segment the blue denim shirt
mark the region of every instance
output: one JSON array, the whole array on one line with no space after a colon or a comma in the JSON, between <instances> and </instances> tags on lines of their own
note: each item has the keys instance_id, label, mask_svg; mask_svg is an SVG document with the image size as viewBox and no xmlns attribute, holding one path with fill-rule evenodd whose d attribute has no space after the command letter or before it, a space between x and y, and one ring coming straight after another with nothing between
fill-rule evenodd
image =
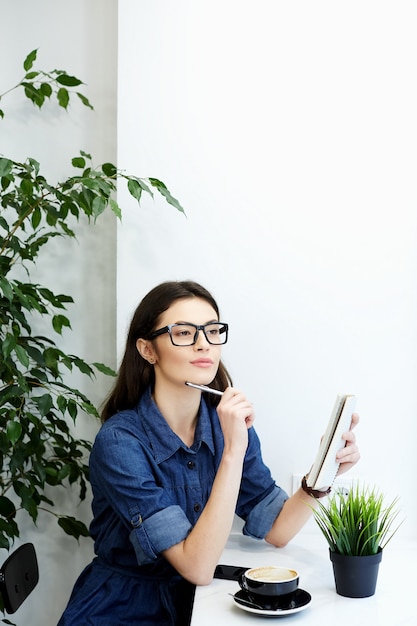
<instances>
[{"instance_id":1,"label":"blue denim shirt","mask_svg":"<svg viewBox=\"0 0 417 626\"><path fill-rule=\"evenodd\" d=\"M137 581L143 590L150 581L171 581L180 577L160 553L185 539L197 521L210 495L212 486L223 452L223 435L216 410L202 398L193 446L189 447L171 430L153 400L150 390L142 397L136 409L119 412L103 424L96 438L90 457L90 478L93 491L93 521L89 530L95 542L96 561L95 566L94 583L87 584L85 579L74 590L72 601L87 610L85 594L89 593L89 602L94 595L100 596L99 587L112 572ZM288 496L284 491L275 485L269 470L262 461L259 440L253 427L248 430L249 438L236 512L245 522L242 532L258 539L265 538ZM100 604L113 602L106 614L116 614L121 595L128 582L111 583L113 601L108 586L106 596L97 600ZM157 599L150 587L134 609L139 624L146 624L146 612ZM59 624L77 624L69 619ZM91 620L92 624L104 624L108 622ZM158 623L171 623L159 617ZM138 590L130 594L138 599ZM112 624L118 623L114 616Z\"/></svg>"},{"instance_id":2,"label":"blue denim shirt","mask_svg":"<svg viewBox=\"0 0 417 626\"><path fill-rule=\"evenodd\" d=\"M136 410L122 412L114 416L103 425L95 441L90 460L90 478L94 494L93 507L94 519L90 531L95 541L96 552L106 563L126 566L143 565L156 560L162 551L185 539L197 521L208 499L223 451L223 437L217 413L202 400L194 443L189 449L171 429L159 411L149 392L143 397ZM257 538L265 538L288 495L275 486L269 470L262 461L259 442L255 430L251 428L236 513L245 520L244 533Z\"/></svg>"}]
</instances>

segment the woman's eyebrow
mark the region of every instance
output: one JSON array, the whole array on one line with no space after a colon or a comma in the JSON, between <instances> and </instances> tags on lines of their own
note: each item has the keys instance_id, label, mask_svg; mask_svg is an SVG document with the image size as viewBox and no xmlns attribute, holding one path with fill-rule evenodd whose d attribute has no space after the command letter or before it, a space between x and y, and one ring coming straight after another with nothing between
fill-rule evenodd
<instances>
[{"instance_id":1,"label":"woman's eyebrow","mask_svg":"<svg viewBox=\"0 0 417 626\"><path fill-rule=\"evenodd\" d=\"M187 324L197 326L199 325L193 322L182 320L180 320L173 323L178 324ZM213 319L208 321L203 325L214 323L218 323L219 320L217 319Z\"/></svg>"}]
</instances>

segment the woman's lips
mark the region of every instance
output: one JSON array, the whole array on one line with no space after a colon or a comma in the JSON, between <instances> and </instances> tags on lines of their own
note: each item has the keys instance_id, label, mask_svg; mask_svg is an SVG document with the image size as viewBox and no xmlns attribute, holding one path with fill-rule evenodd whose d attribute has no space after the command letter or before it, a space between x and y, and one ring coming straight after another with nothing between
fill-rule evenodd
<instances>
[{"instance_id":1,"label":"woman's lips","mask_svg":"<svg viewBox=\"0 0 417 626\"><path fill-rule=\"evenodd\" d=\"M207 368L212 366L213 365L213 361L210 359L199 359L192 361L191 364L197 367L203 368Z\"/></svg>"}]
</instances>

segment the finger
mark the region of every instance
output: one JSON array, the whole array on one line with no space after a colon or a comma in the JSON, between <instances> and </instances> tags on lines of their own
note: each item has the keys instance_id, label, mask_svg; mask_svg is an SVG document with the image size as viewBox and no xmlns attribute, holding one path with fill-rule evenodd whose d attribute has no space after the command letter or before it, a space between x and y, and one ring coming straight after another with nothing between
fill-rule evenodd
<instances>
[{"instance_id":1,"label":"finger","mask_svg":"<svg viewBox=\"0 0 417 626\"><path fill-rule=\"evenodd\" d=\"M246 399L245 395L240 391L232 387L228 387L223 393L223 395L221 399L221 403L223 404L232 402L235 403L239 401L239 400Z\"/></svg>"},{"instance_id":2,"label":"finger","mask_svg":"<svg viewBox=\"0 0 417 626\"><path fill-rule=\"evenodd\" d=\"M228 414L230 419L233 417L243 421L250 425L253 423L254 417L254 409L252 403L250 403L242 392L229 388L226 396L226 392L225 392L217 408L219 415L223 415L225 418Z\"/></svg>"},{"instance_id":3,"label":"finger","mask_svg":"<svg viewBox=\"0 0 417 626\"><path fill-rule=\"evenodd\" d=\"M336 456L337 461L341 463L345 463L350 462L354 463L358 461L360 457L359 449L356 444L352 444L345 447L338 452Z\"/></svg>"},{"instance_id":4,"label":"finger","mask_svg":"<svg viewBox=\"0 0 417 626\"><path fill-rule=\"evenodd\" d=\"M236 394L236 390L232 387L227 387L224 391L221 399L221 403L225 403L224 402L229 400Z\"/></svg>"},{"instance_id":5,"label":"finger","mask_svg":"<svg viewBox=\"0 0 417 626\"><path fill-rule=\"evenodd\" d=\"M248 411L253 412L253 407L252 403L248 400L244 393L236 389L229 387L224 393L218 408L224 408L231 409L239 411Z\"/></svg>"},{"instance_id":6,"label":"finger","mask_svg":"<svg viewBox=\"0 0 417 626\"><path fill-rule=\"evenodd\" d=\"M347 445L351 443L355 443L356 441L356 436L354 432L352 431L347 431L342 435L342 439L345 440Z\"/></svg>"},{"instance_id":7,"label":"finger","mask_svg":"<svg viewBox=\"0 0 417 626\"><path fill-rule=\"evenodd\" d=\"M351 430L359 423L360 419L359 415L357 413L353 413L352 415L350 428Z\"/></svg>"}]
</instances>

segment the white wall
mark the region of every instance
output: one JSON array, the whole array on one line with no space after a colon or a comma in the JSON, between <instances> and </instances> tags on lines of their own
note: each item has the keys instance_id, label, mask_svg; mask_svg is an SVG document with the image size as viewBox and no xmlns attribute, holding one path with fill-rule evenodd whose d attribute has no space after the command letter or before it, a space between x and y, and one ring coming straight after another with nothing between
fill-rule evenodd
<instances>
[{"instance_id":1,"label":"white wall","mask_svg":"<svg viewBox=\"0 0 417 626\"><path fill-rule=\"evenodd\" d=\"M308 471L337 392L355 392L362 420L357 432L363 457L354 475L374 484L390 496L399 495L406 522L401 531L415 533L417 518L414 490L416 423L415 383L417 359L416 240L417 92L414 78L417 47L415 28L417 9L414 2L291 2L232 0L143 2L119 0L118 161L129 170L162 178L185 206L187 219L159 200L143 202L141 209L122 191L118 196L126 212L118 236L118 342L120 355L132 310L149 288L163 280L193 278L213 291L232 330L224 354L237 386L243 388L257 407L257 428L263 440L264 455L279 483L291 490L292 474Z\"/></svg>"},{"instance_id":2,"label":"white wall","mask_svg":"<svg viewBox=\"0 0 417 626\"><path fill-rule=\"evenodd\" d=\"M3 100L7 116L0 124L0 152L20 159L29 154L40 159L46 175L67 176L69 159L81 148L93 153L97 162L116 159L116 79L119 72L119 165L138 175L153 175L165 181L186 207L187 219L161 201L143 202L140 209L121 191L124 219L118 234L118 355L131 312L145 292L161 280L192 277L212 289L233 332L224 356L237 384L254 400L265 456L279 482L290 490L292 474L308 470L337 390L356 392L363 421L358 429L363 458L356 473L393 494L399 494L407 521L401 532L415 533L417 516L412 479L414 472L416 343L415 234L416 96L414 76L416 8L413 2L324 2L170 1L117 0L0 2L7 27L2 29L0 94L17 80L26 53L39 46L39 66L65 68L85 80L95 114L74 103L69 114L55 108L51 118L14 96L12 108ZM75 297L76 304L70 312L74 330L63 339L75 354L115 365L115 295L116 287L114 221L108 218L92 230L80 227L79 242L56 248L38 270L45 283ZM67 538L48 516L40 516L37 531L27 524L20 539L36 543L42 577L38 587L13 620L20 625L55 626L77 575L92 556L90 541ZM101 380L83 390L99 403L105 395L108 382ZM73 513L77 494L64 493L58 509ZM82 434L93 438L98 425L87 419L79 424ZM87 523L90 518L89 501L80 512ZM119 60L117 65L117 20L119 16ZM259 328L255 339L247 331Z\"/></svg>"},{"instance_id":3,"label":"white wall","mask_svg":"<svg viewBox=\"0 0 417 626\"><path fill-rule=\"evenodd\" d=\"M68 113L53 104L45 104L45 111L39 111L21 95L13 93L1 100L1 106L6 115L0 123L0 153L17 160L31 156L40 160L42 173L50 180L64 179L72 173L71 160L82 149L92 154L96 164L116 160L117 8L117 2L113 0L74 0L70 3L47 0L37 3L27 0L1 1L2 31L0 42L1 69L0 76L0 94L18 82L23 75L23 60L32 49L39 48L37 67L44 70L63 69L85 81L84 91L95 107L95 113L85 108L75 100ZM77 242L60 242L52 248L37 266L39 281L60 293L71 294L77 303L68 310L74 332L64 334L63 348L90 361L101 361L115 366L115 331L116 315L115 292L115 221L109 216L89 229L84 222L78 227ZM36 589L11 620L20 626L55 626L65 606L76 578L93 553L91 539L76 540L65 535L52 516L40 513L36 530L28 519L21 517L21 535L15 546L30 540L34 543L39 560L40 580ZM80 516L88 524L91 518L90 499L78 509L78 492L64 491L54 496L57 512ZM72 382L99 405L107 391L109 381L98 378L91 383L79 377ZM93 439L99 425L94 419L86 417L79 420L78 435ZM7 553L1 550L0 564L6 559Z\"/></svg>"}]
</instances>

